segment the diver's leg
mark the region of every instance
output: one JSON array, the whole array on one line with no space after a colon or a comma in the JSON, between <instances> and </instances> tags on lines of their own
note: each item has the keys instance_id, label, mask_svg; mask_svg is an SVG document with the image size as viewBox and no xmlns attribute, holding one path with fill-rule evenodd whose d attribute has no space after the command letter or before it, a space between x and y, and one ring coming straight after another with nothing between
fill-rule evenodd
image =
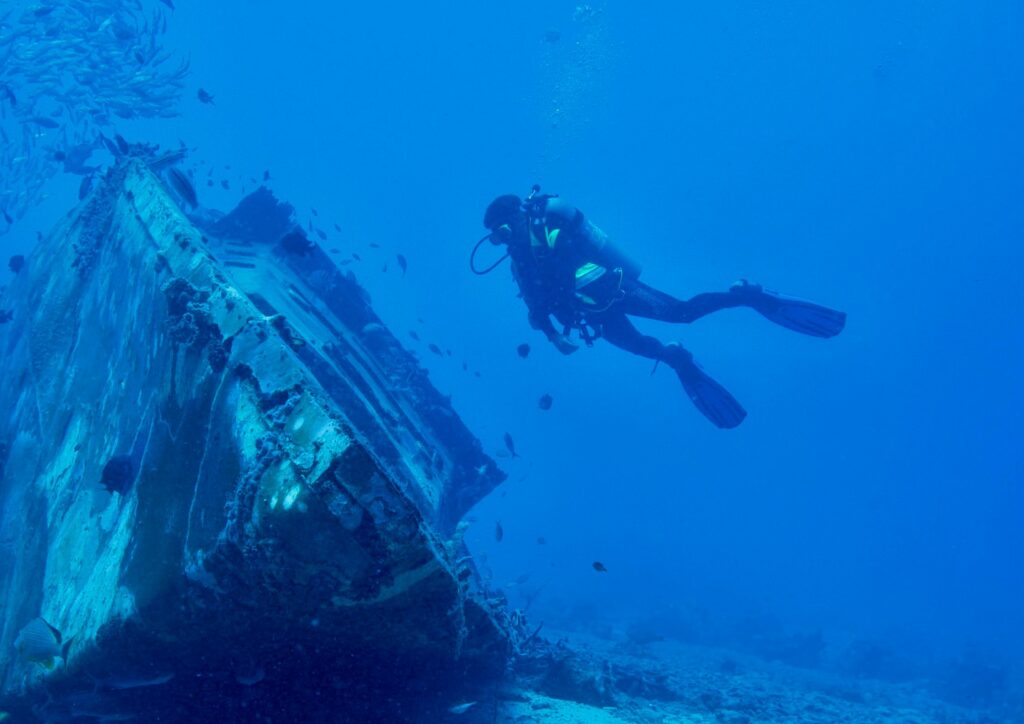
<instances>
[{"instance_id":1,"label":"diver's leg","mask_svg":"<svg viewBox=\"0 0 1024 724\"><path fill-rule=\"evenodd\" d=\"M674 369L689 397L698 410L714 424L721 428L733 428L740 424L746 415L745 411L732 395L703 371L693 358L691 353L678 344L664 344L652 336L641 334L622 312L601 314L598 324L602 337L615 346L637 355L664 362Z\"/></svg>"},{"instance_id":2,"label":"diver's leg","mask_svg":"<svg viewBox=\"0 0 1024 724\"><path fill-rule=\"evenodd\" d=\"M651 287L639 281L633 281L624 288L624 297L618 304L626 314L675 323L689 323L716 311L723 309L747 305L747 300L731 292L711 292L699 294L688 300L681 300Z\"/></svg>"},{"instance_id":3,"label":"diver's leg","mask_svg":"<svg viewBox=\"0 0 1024 724\"><path fill-rule=\"evenodd\" d=\"M846 313L803 300L784 296L743 280L733 285L729 291L702 293L688 300L680 300L637 281L632 282L624 288L624 296L619 303L625 313L668 322L689 323L718 310L743 306L752 308L776 324L807 335L827 338L839 334L845 326Z\"/></svg>"}]
</instances>

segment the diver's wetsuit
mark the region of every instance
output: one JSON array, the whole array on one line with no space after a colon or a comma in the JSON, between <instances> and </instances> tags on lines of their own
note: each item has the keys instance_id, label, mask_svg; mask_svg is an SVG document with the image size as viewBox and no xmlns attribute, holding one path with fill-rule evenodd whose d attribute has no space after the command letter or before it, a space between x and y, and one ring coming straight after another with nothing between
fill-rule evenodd
<instances>
[{"instance_id":1,"label":"diver's wetsuit","mask_svg":"<svg viewBox=\"0 0 1024 724\"><path fill-rule=\"evenodd\" d=\"M608 342L637 355L666 362L689 361L690 357L677 345L666 345L655 338L641 333L629 320L628 315L668 322L688 323L720 309L741 306L745 303L739 295L728 292L702 293L689 300L680 300L638 281L640 268L610 248L606 235L573 206L557 198L547 200L543 213L531 218L529 241L520 240L509 247L514 277L529 308L531 325L548 335L557 334L548 317L555 316L565 327L577 327L581 322L591 326ZM597 264L608 269L622 268L623 273L620 287L616 296L589 306L576 293L575 271L587 263Z\"/></svg>"}]
</instances>

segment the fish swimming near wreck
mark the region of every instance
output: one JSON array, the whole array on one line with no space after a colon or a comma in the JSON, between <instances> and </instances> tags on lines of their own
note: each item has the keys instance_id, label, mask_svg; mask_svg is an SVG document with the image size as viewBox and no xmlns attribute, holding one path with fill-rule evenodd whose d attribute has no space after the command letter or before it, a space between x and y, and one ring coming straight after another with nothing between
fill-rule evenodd
<instances>
[{"instance_id":1,"label":"fish swimming near wreck","mask_svg":"<svg viewBox=\"0 0 1024 724\"><path fill-rule=\"evenodd\" d=\"M66 663L68 650L74 638L65 639L59 630L47 622L41 617L37 617L22 628L14 642L14 648L26 662L41 664L44 668L52 670L55 665L55 660L59 658Z\"/></svg>"}]
</instances>

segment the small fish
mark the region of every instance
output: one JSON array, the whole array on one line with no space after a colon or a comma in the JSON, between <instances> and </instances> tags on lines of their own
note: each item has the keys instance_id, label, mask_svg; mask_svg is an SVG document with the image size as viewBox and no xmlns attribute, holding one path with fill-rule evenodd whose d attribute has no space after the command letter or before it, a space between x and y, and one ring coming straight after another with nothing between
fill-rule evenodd
<instances>
[{"instance_id":1,"label":"small fish","mask_svg":"<svg viewBox=\"0 0 1024 724\"><path fill-rule=\"evenodd\" d=\"M544 34L544 38L545 42L552 43L556 43L560 40L561 36L560 32L556 30L547 30Z\"/></svg>"},{"instance_id":2,"label":"small fish","mask_svg":"<svg viewBox=\"0 0 1024 724\"><path fill-rule=\"evenodd\" d=\"M10 257L8 265L10 270L16 274L18 274L25 267L25 260L24 256L20 254L17 254Z\"/></svg>"},{"instance_id":3,"label":"small fish","mask_svg":"<svg viewBox=\"0 0 1024 724\"><path fill-rule=\"evenodd\" d=\"M39 6L33 11L34 17L43 17L49 14L55 10L55 6Z\"/></svg>"},{"instance_id":4,"label":"small fish","mask_svg":"<svg viewBox=\"0 0 1024 724\"><path fill-rule=\"evenodd\" d=\"M270 173L269 170L265 170L263 174L263 180L264 182L269 181L270 177Z\"/></svg>"},{"instance_id":5,"label":"small fish","mask_svg":"<svg viewBox=\"0 0 1024 724\"><path fill-rule=\"evenodd\" d=\"M174 5L173 0L160 0L162 3L173 11L175 10L175 6Z\"/></svg>"},{"instance_id":6,"label":"small fish","mask_svg":"<svg viewBox=\"0 0 1024 724\"><path fill-rule=\"evenodd\" d=\"M537 544L542 545L546 545L547 541L545 537L543 536L538 536L536 540Z\"/></svg>"},{"instance_id":7,"label":"small fish","mask_svg":"<svg viewBox=\"0 0 1024 724\"><path fill-rule=\"evenodd\" d=\"M385 274L388 270L388 265L386 262L382 267L381 271Z\"/></svg>"},{"instance_id":8,"label":"small fish","mask_svg":"<svg viewBox=\"0 0 1024 724\"><path fill-rule=\"evenodd\" d=\"M93 678L93 683L96 690L115 691L122 691L159 686L167 683L173 679L175 674L172 672L151 677L114 676L102 679Z\"/></svg>"},{"instance_id":9,"label":"small fish","mask_svg":"<svg viewBox=\"0 0 1024 724\"><path fill-rule=\"evenodd\" d=\"M504 534L503 528L500 521L497 521L495 527L495 540L500 543L503 540Z\"/></svg>"},{"instance_id":10,"label":"small fish","mask_svg":"<svg viewBox=\"0 0 1024 724\"><path fill-rule=\"evenodd\" d=\"M10 103L12 107L17 107L17 99L13 91L7 84L2 86L3 93Z\"/></svg>"},{"instance_id":11,"label":"small fish","mask_svg":"<svg viewBox=\"0 0 1024 724\"><path fill-rule=\"evenodd\" d=\"M380 248L380 244L373 242L372 242L367 245L371 248L377 249Z\"/></svg>"},{"instance_id":12,"label":"small fish","mask_svg":"<svg viewBox=\"0 0 1024 724\"><path fill-rule=\"evenodd\" d=\"M214 104L214 96L201 87L198 91L197 96L199 101L205 104Z\"/></svg>"},{"instance_id":13,"label":"small fish","mask_svg":"<svg viewBox=\"0 0 1024 724\"><path fill-rule=\"evenodd\" d=\"M608 570L603 563L599 561L595 561L592 565L595 571L599 572L608 572Z\"/></svg>"},{"instance_id":14,"label":"small fish","mask_svg":"<svg viewBox=\"0 0 1024 724\"><path fill-rule=\"evenodd\" d=\"M420 338L418 334L415 330L410 330L409 332L409 336L413 338L415 340L420 342Z\"/></svg>"},{"instance_id":15,"label":"small fish","mask_svg":"<svg viewBox=\"0 0 1024 724\"><path fill-rule=\"evenodd\" d=\"M407 270L407 261L405 257L401 254L397 254L396 256L400 269L401 267L403 278Z\"/></svg>"},{"instance_id":16,"label":"small fish","mask_svg":"<svg viewBox=\"0 0 1024 724\"><path fill-rule=\"evenodd\" d=\"M316 229L315 231L316 233L321 239L322 240L326 241L328 237L326 233L320 229Z\"/></svg>"},{"instance_id":17,"label":"small fish","mask_svg":"<svg viewBox=\"0 0 1024 724\"><path fill-rule=\"evenodd\" d=\"M361 257L358 253L354 252L351 254L353 260L357 261L361 261Z\"/></svg>"},{"instance_id":18,"label":"small fish","mask_svg":"<svg viewBox=\"0 0 1024 724\"><path fill-rule=\"evenodd\" d=\"M444 356L441 350L435 343L431 343L427 346L429 350L439 356Z\"/></svg>"},{"instance_id":19,"label":"small fish","mask_svg":"<svg viewBox=\"0 0 1024 724\"><path fill-rule=\"evenodd\" d=\"M229 180L225 179L221 180L221 187L225 190L230 190L230 184Z\"/></svg>"},{"instance_id":20,"label":"small fish","mask_svg":"<svg viewBox=\"0 0 1024 724\"><path fill-rule=\"evenodd\" d=\"M506 448L513 458L520 457L516 451L514 442L511 436L508 432L505 432L503 438Z\"/></svg>"},{"instance_id":21,"label":"small fish","mask_svg":"<svg viewBox=\"0 0 1024 724\"><path fill-rule=\"evenodd\" d=\"M329 250L331 254L340 254L341 250L335 247Z\"/></svg>"},{"instance_id":22,"label":"small fish","mask_svg":"<svg viewBox=\"0 0 1024 724\"><path fill-rule=\"evenodd\" d=\"M541 410L545 411L550 410L553 402L553 397L549 394L544 394L539 398L538 402L538 406Z\"/></svg>"},{"instance_id":23,"label":"small fish","mask_svg":"<svg viewBox=\"0 0 1024 724\"><path fill-rule=\"evenodd\" d=\"M517 353L520 357L524 359L528 357L531 351L531 346L527 343L523 343L517 346Z\"/></svg>"},{"instance_id":24,"label":"small fish","mask_svg":"<svg viewBox=\"0 0 1024 724\"><path fill-rule=\"evenodd\" d=\"M462 364L462 370L464 371L468 371L468 363L464 362Z\"/></svg>"},{"instance_id":25,"label":"small fish","mask_svg":"<svg viewBox=\"0 0 1024 724\"><path fill-rule=\"evenodd\" d=\"M13 311L0 309L0 324L4 324L9 322L13 320Z\"/></svg>"},{"instance_id":26,"label":"small fish","mask_svg":"<svg viewBox=\"0 0 1024 724\"><path fill-rule=\"evenodd\" d=\"M19 633L14 643L15 649L24 660L31 663L37 663L51 670L54 666L54 659L59 658L66 662L68 652L72 639L64 640L60 631L38 616L27 624Z\"/></svg>"},{"instance_id":27,"label":"small fish","mask_svg":"<svg viewBox=\"0 0 1024 724\"><path fill-rule=\"evenodd\" d=\"M44 128L55 129L60 127L59 123L51 118L44 116L33 116L28 121Z\"/></svg>"},{"instance_id":28,"label":"small fish","mask_svg":"<svg viewBox=\"0 0 1024 724\"><path fill-rule=\"evenodd\" d=\"M475 706L477 702L473 701L454 705L447 710L451 713L459 715L465 713Z\"/></svg>"},{"instance_id":29,"label":"small fish","mask_svg":"<svg viewBox=\"0 0 1024 724\"><path fill-rule=\"evenodd\" d=\"M315 207L311 207L311 211L314 217L319 217L317 216L319 215L317 210Z\"/></svg>"},{"instance_id":30,"label":"small fish","mask_svg":"<svg viewBox=\"0 0 1024 724\"><path fill-rule=\"evenodd\" d=\"M78 196L79 200L85 199L92 187L94 177L90 175L83 177L78 190Z\"/></svg>"},{"instance_id":31,"label":"small fish","mask_svg":"<svg viewBox=\"0 0 1024 724\"><path fill-rule=\"evenodd\" d=\"M336 231L336 232L341 232L341 228L340 227L337 223L333 224L333 225Z\"/></svg>"}]
</instances>

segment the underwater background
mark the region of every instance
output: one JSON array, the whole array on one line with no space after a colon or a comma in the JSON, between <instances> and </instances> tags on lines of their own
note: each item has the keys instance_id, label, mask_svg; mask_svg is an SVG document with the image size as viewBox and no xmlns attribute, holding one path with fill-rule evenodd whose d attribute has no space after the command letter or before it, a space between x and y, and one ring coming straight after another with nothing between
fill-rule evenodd
<instances>
[{"instance_id":1,"label":"underwater background","mask_svg":"<svg viewBox=\"0 0 1024 724\"><path fill-rule=\"evenodd\" d=\"M375 311L422 360L435 384L509 474L509 480L474 510L466 541L495 585L547 627L643 641L662 638L729 647L802 665L897 680L929 676L939 695L968 706L998 703L1024 661L1024 503L1022 458L1024 239L1024 6L1017 2L698 3L470 3L337 4L182 0L166 12L165 50L191 63L169 117L114 117L98 129L170 148L186 143L201 204L226 210L263 181L312 221L372 295ZM602 343L564 358L531 329L506 265L480 278L466 264L488 202L502 192L525 195L533 182L575 204L644 267L643 281L678 297L722 289L741 277L848 312L847 329L828 342L792 334L748 310L728 310L685 326L640 321L642 330L684 345L750 412L738 430L717 430L696 412L671 373ZM76 202L81 176L40 170L49 179L0 228L2 258L24 253ZM72 120L55 129L8 114L3 122L16 143L29 127L33 154L52 154ZM22 102L34 81L5 68L0 79ZM0 179L8 193L23 181L8 154ZM520 457L503 456L508 432Z\"/></svg>"}]
</instances>

